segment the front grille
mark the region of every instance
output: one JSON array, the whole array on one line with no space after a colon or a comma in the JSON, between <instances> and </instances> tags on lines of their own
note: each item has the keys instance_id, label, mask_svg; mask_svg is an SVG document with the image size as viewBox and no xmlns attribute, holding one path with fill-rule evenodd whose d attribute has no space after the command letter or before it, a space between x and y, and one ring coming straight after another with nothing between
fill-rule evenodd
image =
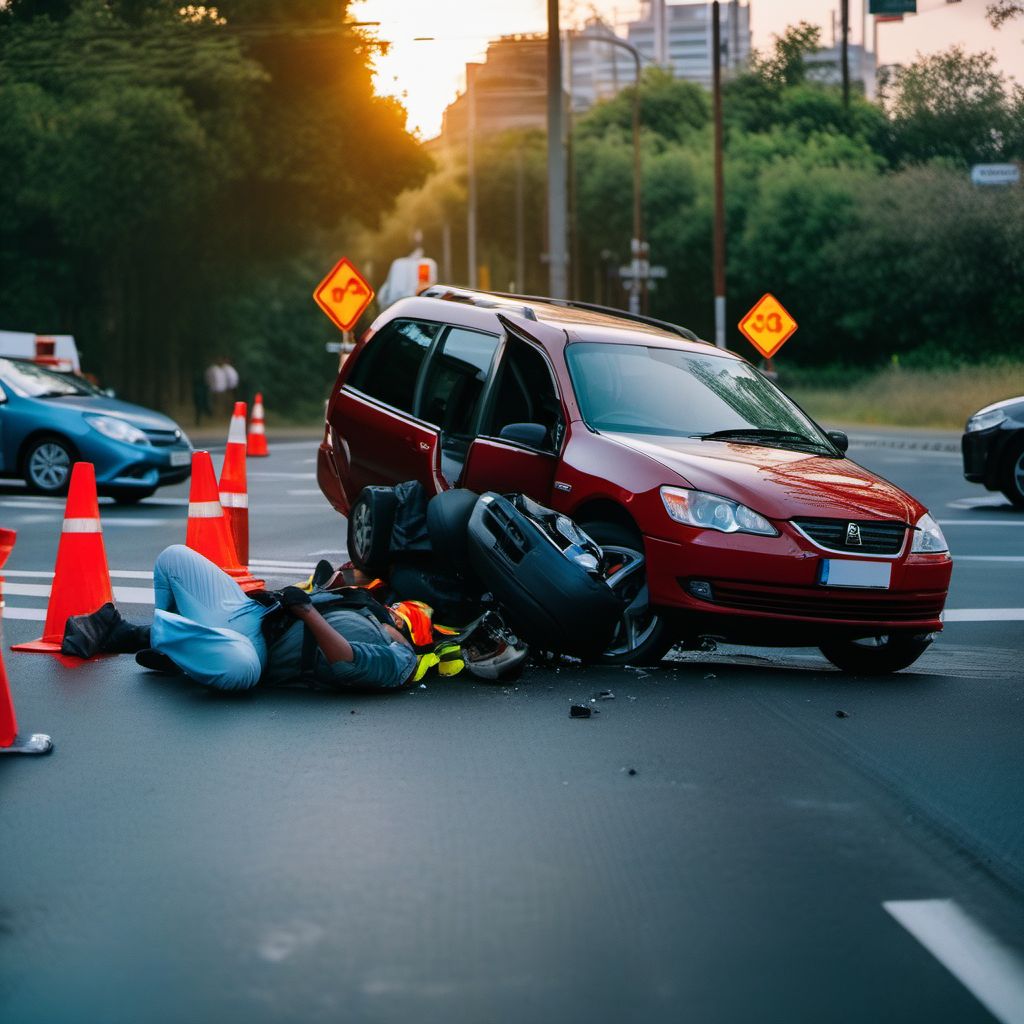
<instances>
[{"instance_id":1,"label":"front grille","mask_svg":"<svg viewBox=\"0 0 1024 1024\"><path fill-rule=\"evenodd\" d=\"M792 524L815 543L826 549L857 554L875 554L896 555L902 550L908 524L896 521L858 520L815 518L792 519ZM850 542L850 533L861 540L859 544Z\"/></svg>"},{"instance_id":2,"label":"front grille","mask_svg":"<svg viewBox=\"0 0 1024 1024\"><path fill-rule=\"evenodd\" d=\"M838 594L818 588L764 588L757 585L724 581L712 581L714 603L732 608L777 615L819 619L862 621L912 621L936 619L941 613L945 600L945 592L921 592L902 594L881 593L877 591L862 595Z\"/></svg>"},{"instance_id":3,"label":"front grille","mask_svg":"<svg viewBox=\"0 0 1024 1024\"><path fill-rule=\"evenodd\" d=\"M182 439L181 430L143 430L146 436L152 446L161 447L168 447L180 444Z\"/></svg>"}]
</instances>

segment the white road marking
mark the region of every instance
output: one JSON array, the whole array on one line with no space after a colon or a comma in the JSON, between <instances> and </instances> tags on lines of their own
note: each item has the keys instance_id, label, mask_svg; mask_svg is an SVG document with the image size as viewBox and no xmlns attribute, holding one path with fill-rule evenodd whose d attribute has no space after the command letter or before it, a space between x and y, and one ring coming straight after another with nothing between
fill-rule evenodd
<instances>
[{"instance_id":1,"label":"white road marking","mask_svg":"<svg viewBox=\"0 0 1024 1024\"><path fill-rule=\"evenodd\" d=\"M14 620L46 621L46 610L41 608L25 608L5 607L2 612L2 616Z\"/></svg>"},{"instance_id":2,"label":"white road marking","mask_svg":"<svg viewBox=\"0 0 1024 1024\"><path fill-rule=\"evenodd\" d=\"M1024 517L1018 519L1008 520L993 518L989 519L967 520L943 519L937 521L943 526L1001 526L1024 527Z\"/></svg>"},{"instance_id":3,"label":"white road marking","mask_svg":"<svg viewBox=\"0 0 1024 1024\"><path fill-rule=\"evenodd\" d=\"M953 900L933 899L929 900L889 901L883 903L884 909L936 958L951 973L1003 1024L1024 1024L1024 965L1014 954L967 915Z\"/></svg>"},{"instance_id":4,"label":"white road marking","mask_svg":"<svg viewBox=\"0 0 1024 1024\"><path fill-rule=\"evenodd\" d=\"M958 562L967 561L990 562L1000 562L1015 563L1024 562L1024 556L1004 556L1000 555L994 556L974 556L954 554L954 561Z\"/></svg>"},{"instance_id":5,"label":"white road marking","mask_svg":"<svg viewBox=\"0 0 1024 1024\"><path fill-rule=\"evenodd\" d=\"M263 471L248 471L248 478L271 479L289 479L316 480L315 474L303 472L285 472Z\"/></svg>"},{"instance_id":6,"label":"white road marking","mask_svg":"<svg viewBox=\"0 0 1024 1024\"><path fill-rule=\"evenodd\" d=\"M125 586L127 587L113 587L114 596L117 601L130 604L154 604L154 597L152 588ZM5 594L19 596L49 598L51 590L51 585L19 583L4 583L3 590Z\"/></svg>"},{"instance_id":7,"label":"white road marking","mask_svg":"<svg viewBox=\"0 0 1024 1024\"><path fill-rule=\"evenodd\" d=\"M976 508L1011 508L1010 504L1002 495L996 496L972 496L954 500L947 503L948 508L968 510Z\"/></svg>"},{"instance_id":8,"label":"white road marking","mask_svg":"<svg viewBox=\"0 0 1024 1024\"><path fill-rule=\"evenodd\" d=\"M947 609L942 616L944 622L985 622L1008 621L1024 621L1024 608L975 608L973 609Z\"/></svg>"}]
</instances>

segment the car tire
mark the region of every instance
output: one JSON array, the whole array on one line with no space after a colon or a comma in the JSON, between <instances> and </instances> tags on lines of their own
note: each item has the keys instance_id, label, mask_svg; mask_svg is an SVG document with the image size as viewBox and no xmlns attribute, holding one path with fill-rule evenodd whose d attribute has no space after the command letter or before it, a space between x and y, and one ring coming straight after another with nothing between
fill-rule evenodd
<instances>
[{"instance_id":1,"label":"car tire","mask_svg":"<svg viewBox=\"0 0 1024 1024\"><path fill-rule=\"evenodd\" d=\"M1024 443L1019 443L1011 449L1005 463L1002 491L1012 504L1019 508L1024 508Z\"/></svg>"},{"instance_id":2,"label":"car tire","mask_svg":"<svg viewBox=\"0 0 1024 1024\"><path fill-rule=\"evenodd\" d=\"M67 493L73 464L77 459L77 454L68 441L56 435L47 435L33 440L25 451L22 464L23 476L30 490L36 493L51 496L60 496Z\"/></svg>"},{"instance_id":3,"label":"car tire","mask_svg":"<svg viewBox=\"0 0 1024 1024\"><path fill-rule=\"evenodd\" d=\"M624 619L611 645L600 655L592 660L597 664L612 665L656 665L673 645L676 639L667 614L663 611L648 611L641 620L628 622ZM637 569L624 575L619 586L613 586L617 593L627 601L634 601L646 584L645 557L642 536L634 529L611 521L593 520L579 523L581 527L607 553L618 550L634 561Z\"/></svg>"},{"instance_id":4,"label":"car tire","mask_svg":"<svg viewBox=\"0 0 1024 1024\"><path fill-rule=\"evenodd\" d=\"M884 636L859 640L838 641L820 646L821 653L835 666L845 673L856 675L889 675L906 668L918 660L931 643L931 636L890 634Z\"/></svg>"},{"instance_id":5,"label":"car tire","mask_svg":"<svg viewBox=\"0 0 1024 1024\"><path fill-rule=\"evenodd\" d=\"M155 493L156 488L146 489L141 490L132 488L134 489L113 490L106 492L117 504L130 505L134 505L151 496Z\"/></svg>"},{"instance_id":6,"label":"car tire","mask_svg":"<svg viewBox=\"0 0 1024 1024\"><path fill-rule=\"evenodd\" d=\"M393 488L384 486L370 486L362 490L350 510L347 527L347 541L349 557L357 568L367 575L378 576L386 570L389 559L390 540L397 506L397 501Z\"/></svg>"}]
</instances>

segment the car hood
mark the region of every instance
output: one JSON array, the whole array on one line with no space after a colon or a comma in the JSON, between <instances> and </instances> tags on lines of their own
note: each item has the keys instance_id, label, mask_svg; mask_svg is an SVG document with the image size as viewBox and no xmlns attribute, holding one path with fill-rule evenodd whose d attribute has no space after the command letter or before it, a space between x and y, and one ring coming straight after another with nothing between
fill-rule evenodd
<instances>
[{"instance_id":1,"label":"car hood","mask_svg":"<svg viewBox=\"0 0 1024 1024\"><path fill-rule=\"evenodd\" d=\"M605 434L616 442L649 456L683 478L694 488L737 500L769 518L785 520L795 517L894 519L913 524L926 509L899 488L846 458L829 458L786 449L686 438L641 436L632 434Z\"/></svg>"},{"instance_id":2,"label":"car hood","mask_svg":"<svg viewBox=\"0 0 1024 1024\"><path fill-rule=\"evenodd\" d=\"M170 431L180 429L175 421L162 413L110 397L82 395L71 397L38 399L57 408L69 410L74 409L84 414L108 416L124 420L143 430Z\"/></svg>"}]
</instances>

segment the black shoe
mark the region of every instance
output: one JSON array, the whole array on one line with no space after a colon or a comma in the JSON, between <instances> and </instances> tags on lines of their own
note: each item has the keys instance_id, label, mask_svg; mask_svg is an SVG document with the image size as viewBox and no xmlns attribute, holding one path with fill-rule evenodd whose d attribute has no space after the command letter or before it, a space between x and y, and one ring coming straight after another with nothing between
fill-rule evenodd
<instances>
[{"instance_id":1,"label":"black shoe","mask_svg":"<svg viewBox=\"0 0 1024 1024\"><path fill-rule=\"evenodd\" d=\"M123 619L113 604L108 602L93 613L68 617L62 642L61 653L87 659L105 651L105 645L116 628L123 624Z\"/></svg>"},{"instance_id":2,"label":"black shoe","mask_svg":"<svg viewBox=\"0 0 1024 1024\"><path fill-rule=\"evenodd\" d=\"M147 648L137 652L134 659L141 666L149 670L170 675L177 675L183 672L171 658L153 648Z\"/></svg>"},{"instance_id":3,"label":"black shoe","mask_svg":"<svg viewBox=\"0 0 1024 1024\"><path fill-rule=\"evenodd\" d=\"M315 590L325 587L334 575L335 571L330 562L325 559L321 559L317 564L311 578L312 588Z\"/></svg>"}]
</instances>

